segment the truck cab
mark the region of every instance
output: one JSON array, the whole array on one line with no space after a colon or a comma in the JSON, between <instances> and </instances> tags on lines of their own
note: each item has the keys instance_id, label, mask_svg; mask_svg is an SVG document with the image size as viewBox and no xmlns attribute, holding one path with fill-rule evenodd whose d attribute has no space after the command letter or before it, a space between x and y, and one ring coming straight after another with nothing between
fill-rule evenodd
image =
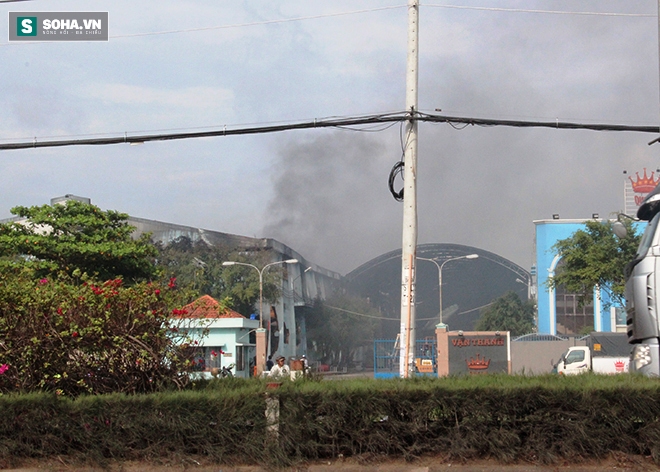
<instances>
[{"instance_id":1,"label":"truck cab","mask_svg":"<svg viewBox=\"0 0 660 472\"><path fill-rule=\"evenodd\" d=\"M627 332L630 342L634 344L631 356L632 364L631 370L654 376L660 375L660 356L658 314L658 286L660 270L660 236L658 229L660 218L660 211L651 218L644 233L638 250L634 260L630 262L626 268L626 296Z\"/></svg>"},{"instance_id":2,"label":"truck cab","mask_svg":"<svg viewBox=\"0 0 660 472\"><path fill-rule=\"evenodd\" d=\"M585 346L577 346L573 347L570 347L560 358L556 366L557 373L561 375L574 375L584 373L591 370L591 354L589 348Z\"/></svg>"},{"instance_id":3,"label":"truck cab","mask_svg":"<svg viewBox=\"0 0 660 472\"><path fill-rule=\"evenodd\" d=\"M648 223L633 261L628 264L625 271L626 281L626 319L628 340L633 346L630 370L649 376L660 376L660 356L658 312L658 301L660 277L660 235L658 231L660 223L660 184L643 200L637 213L638 219Z\"/></svg>"}]
</instances>

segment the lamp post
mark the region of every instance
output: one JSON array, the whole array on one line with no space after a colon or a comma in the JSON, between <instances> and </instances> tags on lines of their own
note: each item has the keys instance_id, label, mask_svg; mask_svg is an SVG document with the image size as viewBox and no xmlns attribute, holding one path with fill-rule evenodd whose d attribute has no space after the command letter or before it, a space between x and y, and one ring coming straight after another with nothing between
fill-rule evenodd
<instances>
[{"instance_id":1,"label":"lamp post","mask_svg":"<svg viewBox=\"0 0 660 472\"><path fill-rule=\"evenodd\" d=\"M479 257L478 254L471 254L463 256L457 257L444 260L440 265L436 260L427 258L417 257L417 259L422 260L429 261L434 263L438 269L439 299L439 322L438 327L444 327L443 318L442 291L442 269L444 265L448 262L463 259L475 259Z\"/></svg>"},{"instance_id":2,"label":"lamp post","mask_svg":"<svg viewBox=\"0 0 660 472\"><path fill-rule=\"evenodd\" d=\"M306 269L297 276L291 280L290 279L291 295L295 305L296 298L295 283L298 279L299 279L304 276L304 274L313 269L309 265ZM301 293L301 297L304 301L304 293Z\"/></svg>"},{"instance_id":3,"label":"lamp post","mask_svg":"<svg viewBox=\"0 0 660 472\"><path fill-rule=\"evenodd\" d=\"M268 342L264 343L267 340L265 335L266 331L263 327L263 272L269 267L280 264L293 264L298 263L298 259L288 259L288 260L272 262L264 266L260 269L255 265L247 263L232 261L224 261L221 265L226 266L240 265L254 268L259 273L259 327L256 338L257 358L261 362L257 362L257 376L260 376L264 369L266 358L266 354L268 347Z\"/></svg>"},{"instance_id":4,"label":"lamp post","mask_svg":"<svg viewBox=\"0 0 660 472\"><path fill-rule=\"evenodd\" d=\"M532 297L531 296L531 277L528 277L528 281L525 281L517 277L515 281L524 285L527 287L527 297L529 301Z\"/></svg>"}]
</instances>

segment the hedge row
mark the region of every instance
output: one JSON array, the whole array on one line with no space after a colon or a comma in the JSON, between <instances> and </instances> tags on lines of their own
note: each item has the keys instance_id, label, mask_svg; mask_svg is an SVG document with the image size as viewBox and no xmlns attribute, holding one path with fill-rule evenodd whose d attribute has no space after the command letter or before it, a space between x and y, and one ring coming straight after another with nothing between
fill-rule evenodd
<instances>
[{"instance_id":1,"label":"hedge row","mask_svg":"<svg viewBox=\"0 0 660 472\"><path fill-rule=\"evenodd\" d=\"M372 458L384 456L412 458L443 454L449 461L493 458L505 463L525 461L536 463L578 462L605 458L612 452L649 455L660 464L660 385L652 380L628 375L613 377L585 376L577 378L549 377L504 377L440 379L287 382L274 391L261 381L217 380L199 390L131 396L119 394L65 398L50 394L0 395L0 466L13 466L25 458L67 457L71 460L101 464L111 459L157 461L171 458L194 457L221 464L254 464L287 465L313 460L353 456ZM265 413L267 397L280 405L279 433L269 430Z\"/></svg>"}]
</instances>

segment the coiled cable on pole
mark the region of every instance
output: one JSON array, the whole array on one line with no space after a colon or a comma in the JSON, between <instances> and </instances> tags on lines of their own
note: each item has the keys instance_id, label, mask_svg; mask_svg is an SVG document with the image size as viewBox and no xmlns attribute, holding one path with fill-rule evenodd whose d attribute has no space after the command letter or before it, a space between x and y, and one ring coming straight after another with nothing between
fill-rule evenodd
<instances>
[{"instance_id":1,"label":"coiled cable on pole","mask_svg":"<svg viewBox=\"0 0 660 472\"><path fill-rule=\"evenodd\" d=\"M391 193L396 201L403 202L404 190L403 186L399 191L395 191L394 185L394 181L399 174L403 180L404 161L400 159L393 167L390 172L388 185Z\"/></svg>"}]
</instances>

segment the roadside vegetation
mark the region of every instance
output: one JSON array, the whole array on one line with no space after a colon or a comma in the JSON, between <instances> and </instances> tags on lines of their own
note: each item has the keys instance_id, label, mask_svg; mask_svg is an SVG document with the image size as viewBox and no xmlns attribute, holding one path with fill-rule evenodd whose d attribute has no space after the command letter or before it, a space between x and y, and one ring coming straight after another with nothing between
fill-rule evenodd
<instances>
[{"instance_id":1,"label":"roadside vegetation","mask_svg":"<svg viewBox=\"0 0 660 472\"><path fill-rule=\"evenodd\" d=\"M395 457L410 460L432 456L455 462L490 458L505 463L565 464L607 459L611 453L649 456L660 464L660 386L652 379L630 375L608 376L585 375L577 377L546 376L532 377L492 375L434 379L424 378L385 380L364 379L335 381L312 379L285 383L273 390L262 380L221 379L193 384L184 391L137 394L80 395L76 399L47 393L0 395L0 467L13 467L28 459L64 458L67 462L105 464L109 461L143 461L164 462L185 459L217 464L257 464L267 466L287 466L348 456L367 463ZM280 405L276 434L265 413L267 398Z\"/></svg>"}]
</instances>

